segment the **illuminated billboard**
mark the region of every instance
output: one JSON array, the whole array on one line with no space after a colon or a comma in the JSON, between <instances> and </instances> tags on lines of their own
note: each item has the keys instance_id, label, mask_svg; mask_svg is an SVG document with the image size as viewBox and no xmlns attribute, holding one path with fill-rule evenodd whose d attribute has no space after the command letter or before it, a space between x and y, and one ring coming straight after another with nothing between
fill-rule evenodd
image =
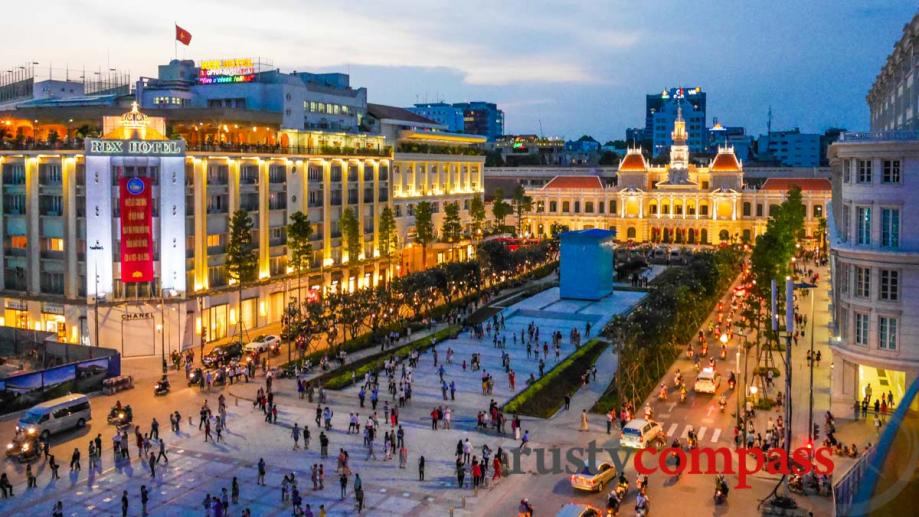
<instances>
[{"instance_id":1,"label":"illuminated billboard","mask_svg":"<svg viewBox=\"0 0 919 517\"><path fill-rule=\"evenodd\" d=\"M256 65L251 58L233 58L235 59L207 60L200 63L199 70L198 83L203 85L212 84L224 84L254 82L257 70Z\"/></svg>"}]
</instances>

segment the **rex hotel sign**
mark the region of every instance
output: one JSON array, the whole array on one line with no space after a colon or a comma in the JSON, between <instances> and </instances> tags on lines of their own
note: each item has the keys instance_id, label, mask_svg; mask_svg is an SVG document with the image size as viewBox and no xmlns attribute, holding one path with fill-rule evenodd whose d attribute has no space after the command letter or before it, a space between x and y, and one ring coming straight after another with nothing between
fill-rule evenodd
<instances>
[{"instance_id":1,"label":"rex hotel sign","mask_svg":"<svg viewBox=\"0 0 919 517\"><path fill-rule=\"evenodd\" d=\"M92 139L87 142L87 155L110 156L182 156L185 152L185 144L183 140L123 140L101 139Z\"/></svg>"}]
</instances>

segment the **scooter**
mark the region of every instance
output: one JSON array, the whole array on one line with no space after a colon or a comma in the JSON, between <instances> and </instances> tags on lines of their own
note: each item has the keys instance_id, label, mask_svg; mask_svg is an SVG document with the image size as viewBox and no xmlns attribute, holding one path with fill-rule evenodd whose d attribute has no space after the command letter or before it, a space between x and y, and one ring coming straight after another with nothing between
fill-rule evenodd
<instances>
[{"instance_id":1,"label":"scooter","mask_svg":"<svg viewBox=\"0 0 919 517\"><path fill-rule=\"evenodd\" d=\"M727 351L725 346L722 346L719 355L721 360L722 360L726 359Z\"/></svg>"},{"instance_id":2,"label":"scooter","mask_svg":"<svg viewBox=\"0 0 919 517\"><path fill-rule=\"evenodd\" d=\"M170 384L168 378L164 377L159 380L154 386L154 395L158 396L167 394L170 390Z\"/></svg>"},{"instance_id":3,"label":"scooter","mask_svg":"<svg viewBox=\"0 0 919 517\"><path fill-rule=\"evenodd\" d=\"M719 475L716 479L716 485L714 497L714 501L715 505L720 505L726 501L728 492L728 488L726 484L722 475Z\"/></svg>"},{"instance_id":4,"label":"scooter","mask_svg":"<svg viewBox=\"0 0 919 517\"><path fill-rule=\"evenodd\" d=\"M681 386L680 393L680 401L681 403L685 402L686 398L687 398L687 391L685 387L686 386Z\"/></svg>"},{"instance_id":5,"label":"scooter","mask_svg":"<svg viewBox=\"0 0 919 517\"><path fill-rule=\"evenodd\" d=\"M667 390L665 386L661 385L658 395L658 400L663 401L667 400L668 396L668 394Z\"/></svg>"}]
</instances>

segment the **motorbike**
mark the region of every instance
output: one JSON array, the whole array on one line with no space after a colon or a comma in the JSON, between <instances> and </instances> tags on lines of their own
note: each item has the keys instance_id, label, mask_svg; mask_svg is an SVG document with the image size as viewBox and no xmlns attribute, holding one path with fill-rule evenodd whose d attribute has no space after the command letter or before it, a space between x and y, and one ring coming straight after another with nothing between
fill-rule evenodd
<instances>
[{"instance_id":1,"label":"motorbike","mask_svg":"<svg viewBox=\"0 0 919 517\"><path fill-rule=\"evenodd\" d=\"M684 388L686 387L681 387L680 394L680 403L685 402L685 401L687 397L687 390Z\"/></svg>"},{"instance_id":2,"label":"motorbike","mask_svg":"<svg viewBox=\"0 0 919 517\"><path fill-rule=\"evenodd\" d=\"M683 381L681 373L677 371L674 377L674 387L678 387L681 386Z\"/></svg>"},{"instance_id":3,"label":"motorbike","mask_svg":"<svg viewBox=\"0 0 919 517\"><path fill-rule=\"evenodd\" d=\"M170 390L170 384L168 378L164 377L159 380L154 386L154 395L156 396L163 395L167 394Z\"/></svg>"},{"instance_id":4,"label":"motorbike","mask_svg":"<svg viewBox=\"0 0 919 517\"><path fill-rule=\"evenodd\" d=\"M111 409L107 419L108 423L116 426L119 431L129 426L133 419L133 413L130 405L127 405L120 409L116 405Z\"/></svg>"},{"instance_id":5,"label":"motorbike","mask_svg":"<svg viewBox=\"0 0 919 517\"><path fill-rule=\"evenodd\" d=\"M665 401L668 397L668 393L665 387L662 385L660 388L658 395L658 400Z\"/></svg>"},{"instance_id":6,"label":"motorbike","mask_svg":"<svg viewBox=\"0 0 919 517\"><path fill-rule=\"evenodd\" d=\"M195 368L191 373L188 378L188 386L203 386L204 379L203 372L201 368Z\"/></svg>"},{"instance_id":7,"label":"motorbike","mask_svg":"<svg viewBox=\"0 0 919 517\"><path fill-rule=\"evenodd\" d=\"M628 491L629 485L627 480L620 479L619 483L617 485L614 490L616 495L620 501L624 499Z\"/></svg>"},{"instance_id":8,"label":"motorbike","mask_svg":"<svg viewBox=\"0 0 919 517\"><path fill-rule=\"evenodd\" d=\"M720 359L722 360L726 359L727 351L725 346L722 346L720 352Z\"/></svg>"},{"instance_id":9,"label":"motorbike","mask_svg":"<svg viewBox=\"0 0 919 517\"><path fill-rule=\"evenodd\" d=\"M212 381L212 385L217 386L221 386L227 384L227 378L226 371L224 368L220 368L215 370Z\"/></svg>"},{"instance_id":10,"label":"motorbike","mask_svg":"<svg viewBox=\"0 0 919 517\"><path fill-rule=\"evenodd\" d=\"M728 385L730 390L734 390L736 385L736 380L734 377L733 373L732 373L728 381Z\"/></svg>"},{"instance_id":11,"label":"motorbike","mask_svg":"<svg viewBox=\"0 0 919 517\"><path fill-rule=\"evenodd\" d=\"M724 413L726 406L726 401L723 395L721 399L719 399L719 404L720 412Z\"/></svg>"},{"instance_id":12,"label":"motorbike","mask_svg":"<svg viewBox=\"0 0 919 517\"><path fill-rule=\"evenodd\" d=\"M607 501L607 511L606 513L607 517L614 517L618 515L622 499L615 490L610 492Z\"/></svg>"},{"instance_id":13,"label":"motorbike","mask_svg":"<svg viewBox=\"0 0 919 517\"><path fill-rule=\"evenodd\" d=\"M17 433L12 442L7 445L6 456L16 458L20 463L27 462L35 459L39 456L41 448L37 437L26 433Z\"/></svg>"},{"instance_id":14,"label":"motorbike","mask_svg":"<svg viewBox=\"0 0 919 517\"><path fill-rule=\"evenodd\" d=\"M716 484L715 488L714 501L716 505L722 504L726 501L729 489L724 479L723 475L719 475L716 479Z\"/></svg>"}]
</instances>

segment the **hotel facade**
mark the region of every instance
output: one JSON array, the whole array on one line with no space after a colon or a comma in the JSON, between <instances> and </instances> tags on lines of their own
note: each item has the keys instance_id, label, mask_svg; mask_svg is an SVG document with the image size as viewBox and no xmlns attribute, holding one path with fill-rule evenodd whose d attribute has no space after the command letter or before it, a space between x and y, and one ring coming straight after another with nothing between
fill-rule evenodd
<instances>
[{"instance_id":1,"label":"hotel facade","mask_svg":"<svg viewBox=\"0 0 919 517\"><path fill-rule=\"evenodd\" d=\"M525 224L532 235L548 235L554 225L575 229L600 228L615 230L619 241L672 243L677 244L717 244L735 242L752 242L765 231L769 217L786 198L788 190L794 186L801 188L806 211L805 230L808 239L817 236L830 196L830 181L825 178L768 178L756 187L745 182L743 167L730 148L724 146L706 167L690 163L685 122L678 113L673 130L669 165L652 166L638 149L630 149L622 160L614 177L559 175L540 187L526 188L534 206Z\"/></svg>"},{"instance_id":2,"label":"hotel facade","mask_svg":"<svg viewBox=\"0 0 919 517\"><path fill-rule=\"evenodd\" d=\"M290 145L251 151L231 146L209 151L186 148L186 140L166 138L165 119L146 116L135 107L121 116L105 116L101 138L86 138L82 149L0 149L2 234L0 293L2 325L56 332L60 341L110 347L127 357L159 355L233 335L239 318L248 330L279 322L292 286L285 232L292 213L304 212L313 224L311 271L303 276L304 297L313 289L353 289L375 285L394 274L375 258L380 211L390 203L391 152L383 136L282 129L275 138ZM258 282L242 290L242 301L224 273L229 217L236 209L248 211L254 223L253 240L258 258ZM352 260L342 248L340 221L343 210L355 209L363 241L362 263L356 268L343 266Z\"/></svg>"}]
</instances>

